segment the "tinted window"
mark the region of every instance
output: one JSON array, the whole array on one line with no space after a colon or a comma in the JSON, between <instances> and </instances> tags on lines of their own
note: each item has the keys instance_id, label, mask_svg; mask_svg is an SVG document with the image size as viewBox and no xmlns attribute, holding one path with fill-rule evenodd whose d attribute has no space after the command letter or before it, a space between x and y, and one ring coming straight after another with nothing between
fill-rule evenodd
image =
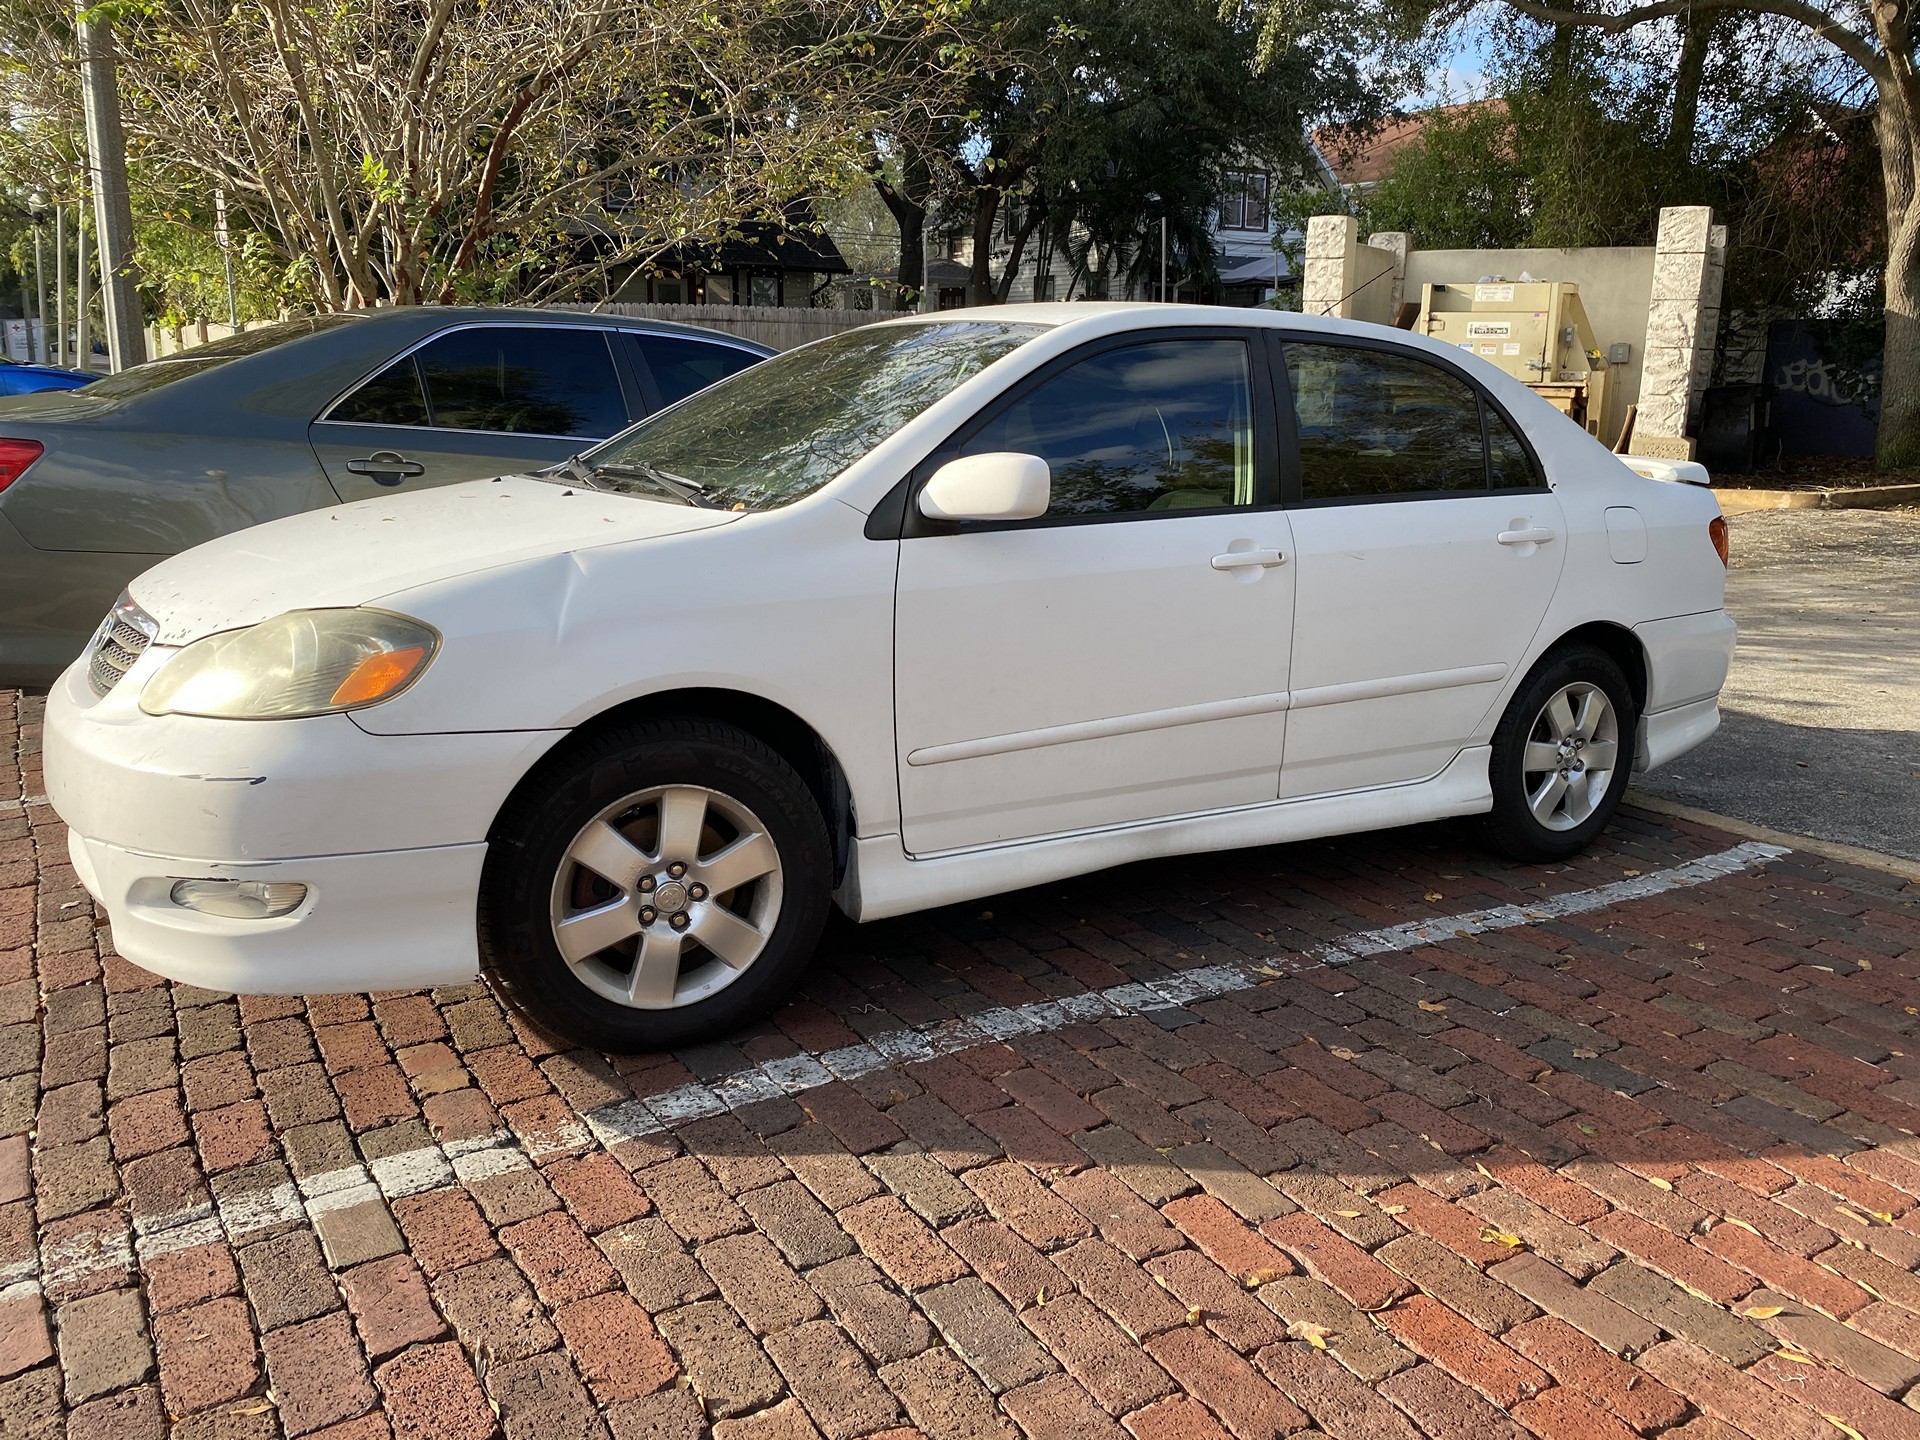
<instances>
[{"instance_id":1,"label":"tinted window","mask_svg":"<svg viewBox=\"0 0 1920 1440\"><path fill-rule=\"evenodd\" d=\"M660 499L660 486L619 474L621 465L647 465L700 484L708 501L724 508L759 509L781 506L819 489L948 392L1043 330L1043 326L977 321L884 323L863 327L786 352L726 379L701 403L661 413L586 457L589 465L610 467L595 482L608 489Z\"/></svg>"},{"instance_id":2,"label":"tinted window","mask_svg":"<svg viewBox=\"0 0 1920 1440\"><path fill-rule=\"evenodd\" d=\"M965 443L963 454L1010 451L1040 455L1053 471L1050 515L1088 515L1211 508L1250 503L1254 495L1250 368L1246 344L1237 340L1194 339L1155 342L1109 351L1078 362L1011 404Z\"/></svg>"},{"instance_id":3,"label":"tinted window","mask_svg":"<svg viewBox=\"0 0 1920 1440\"><path fill-rule=\"evenodd\" d=\"M435 427L604 439L627 426L627 411L604 331L502 325L453 331L416 352Z\"/></svg>"},{"instance_id":4,"label":"tinted window","mask_svg":"<svg viewBox=\"0 0 1920 1440\"><path fill-rule=\"evenodd\" d=\"M1496 490L1535 488L1541 485L1541 480L1527 451L1512 429L1499 413L1488 404L1484 408L1489 444L1489 461L1492 488Z\"/></svg>"},{"instance_id":5,"label":"tinted window","mask_svg":"<svg viewBox=\"0 0 1920 1440\"><path fill-rule=\"evenodd\" d=\"M425 426L428 420L414 359L410 355L394 363L340 402L326 417L331 420L354 423Z\"/></svg>"},{"instance_id":6,"label":"tinted window","mask_svg":"<svg viewBox=\"0 0 1920 1440\"><path fill-rule=\"evenodd\" d=\"M1318 500L1444 492L1486 491L1488 480L1477 393L1467 382L1421 359L1403 354L1338 346L1290 344L1285 347L1297 418L1304 499Z\"/></svg>"},{"instance_id":7,"label":"tinted window","mask_svg":"<svg viewBox=\"0 0 1920 1440\"><path fill-rule=\"evenodd\" d=\"M671 405L757 362L761 357L750 352L714 343L652 335L630 336L654 379L664 405Z\"/></svg>"}]
</instances>

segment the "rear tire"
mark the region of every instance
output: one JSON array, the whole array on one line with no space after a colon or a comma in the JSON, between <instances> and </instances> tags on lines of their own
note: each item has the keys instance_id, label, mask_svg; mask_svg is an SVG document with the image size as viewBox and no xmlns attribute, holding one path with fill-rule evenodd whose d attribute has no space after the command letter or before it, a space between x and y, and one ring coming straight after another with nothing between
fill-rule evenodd
<instances>
[{"instance_id":1,"label":"rear tire","mask_svg":"<svg viewBox=\"0 0 1920 1440\"><path fill-rule=\"evenodd\" d=\"M1491 847L1514 860L1531 863L1563 860L1585 848L1612 819L1631 777L1639 715L1631 686L1616 661L1597 647L1575 643L1545 655L1520 687L1494 735L1489 766L1494 805L1483 825Z\"/></svg>"},{"instance_id":2,"label":"rear tire","mask_svg":"<svg viewBox=\"0 0 1920 1440\"><path fill-rule=\"evenodd\" d=\"M478 921L483 975L503 998L555 1033L599 1049L629 1053L685 1046L740 1028L765 1015L793 984L813 956L830 904L832 861L826 826L812 794L790 765L756 736L722 722L686 717L643 721L604 732L563 748L523 783L495 823L482 879Z\"/></svg>"}]
</instances>

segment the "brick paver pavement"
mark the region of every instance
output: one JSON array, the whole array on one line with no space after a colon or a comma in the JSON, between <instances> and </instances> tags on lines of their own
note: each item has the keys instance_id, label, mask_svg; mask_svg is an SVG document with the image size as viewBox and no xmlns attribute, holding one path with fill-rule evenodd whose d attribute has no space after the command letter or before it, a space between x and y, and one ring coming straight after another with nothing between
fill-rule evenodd
<instances>
[{"instance_id":1,"label":"brick paver pavement","mask_svg":"<svg viewBox=\"0 0 1920 1440\"><path fill-rule=\"evenodd\" d=\"M167 984L117 959L66 863L61 826L38 797L36 701L0 698L0 1437L555 1438L1034 1437L1630 1440L1920 1440L1920 1057L1920 886L1631 814L1568 868L1496 864L1451 826L1140 866L898 922L838 929L803 995L754 1032L674 1056L612 1057L554 1048L474 988L316 999L238 998Z\"/></svg>"}]
</instances>

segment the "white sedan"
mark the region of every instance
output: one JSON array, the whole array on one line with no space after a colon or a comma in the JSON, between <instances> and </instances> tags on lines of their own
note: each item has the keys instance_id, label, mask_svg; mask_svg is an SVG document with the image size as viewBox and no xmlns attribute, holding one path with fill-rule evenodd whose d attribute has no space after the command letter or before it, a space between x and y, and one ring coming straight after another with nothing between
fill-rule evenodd
<instances>
[{"instance_id":1,"label":"white sedan","mask_svg":"<svg viewBox=\"0 0 1920 1440\"><path fill-rule=\"evenodd\" d=\"M1482 813L1495 846L1526 861L1570 856L1608 823L1632 772L1667 762L1711 734L1736 628L1723 610L1725 524L1697 466L1627 466L1515 380L1421 336L1298 315L1156 305L1042 305L915 316L859 328L750 368L550 472L380 499L277 521L180 554L139 578L49 699L44 767L81 878L110 914L121 954L178 981L240 993L392 990L486 979L549 1028L611 1051L682 1045L762 1015L807 964L831 905L866 921L1140 860Z\"/></svg>"}]
</instances>

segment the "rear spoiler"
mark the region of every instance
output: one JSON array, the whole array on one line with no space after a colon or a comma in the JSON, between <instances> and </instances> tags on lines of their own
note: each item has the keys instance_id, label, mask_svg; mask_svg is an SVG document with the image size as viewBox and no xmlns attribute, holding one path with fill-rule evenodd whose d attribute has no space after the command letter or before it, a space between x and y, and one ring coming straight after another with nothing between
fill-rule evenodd
<instances>
[{"instance_id":1,"label":"rear spoiler","mask_svg":"<svg viewBox=\"0 0 1920 1440\"><path fill-rule=\"evenodd\" d=\"M1704 466L1694 461L1682 461L1635 455L1621 455L1617 457L1631 470L1644 478L1669 483L1680 483L1711 487L1712 482L1710 474Z\"/></svg>"}]
</instances>

